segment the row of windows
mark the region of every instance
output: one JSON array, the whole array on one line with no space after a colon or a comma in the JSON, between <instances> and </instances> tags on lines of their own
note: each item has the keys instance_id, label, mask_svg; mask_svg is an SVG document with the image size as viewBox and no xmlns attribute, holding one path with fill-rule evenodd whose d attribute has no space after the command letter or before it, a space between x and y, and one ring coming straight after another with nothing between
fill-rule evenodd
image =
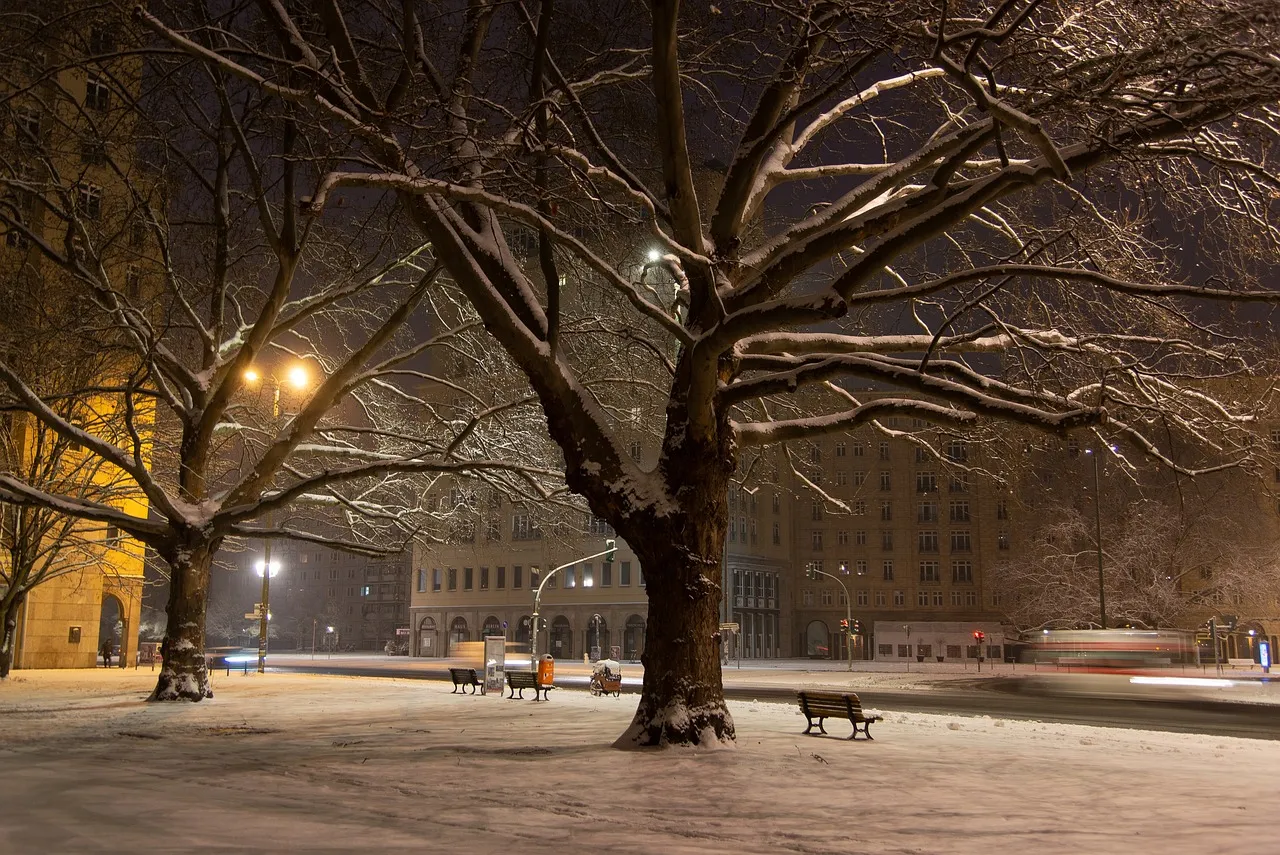
<instances>
[{"instance_id":1,"label":"row of windows","mask_svg":"<svg viewBox=\"0 0 1280 855\"><path fill-rule=\"evenodd\" d=\"M833 453L836 458L844 458L850 454L854 457L865 457L868 446L866 442L858 441L848 442L841 439L833 443ZM962 462L968 460L967 445L962 440L949 440L944 447L943 453L946 458L954 462ZM915 462L926 462L934 457L931 449L917 445L915 449ZM816 464L822 462L822 444L811 443L809 451L810 462ZM876 448L880 460L890 460L891 442L881 440Z\"/></svg>"},{"instance_id":2,"label":"row of windows","mask_svg":"<svg viewBox=\"0 0 1280 855\"><path fill-rule=\"evenodd\" d=\"M951 582L958 584L971 584L973 580L973 562L967 559L954 559L950 562ZM919 581L926 583L936 583L941 581L939 561L931 559L919 560ZM867 559L857 558L852 563L843 560L836 565L840 575L854 575L862 578L869 574L869 565ZM881 561L880 570L882 581L895 581L895 559L885 559ZM823 561L809 562L809 566L819 571L823 571Z\"/></svg>"},{"instance_id":3,"label":"row of windows","mask_svg":"<svg viewBox=\"0 0 1280 855\"><path fill-rule=\"evenodd\" d=\"M971 553L973 549L973 541L970 529L948 531L949 551L953 553ZM936 553L940 551L940 533L936 530L922 530L917 533L917 551L924 553ZM811 550L817 552L825 550L825 534L824 530L811 530ZM891 552L894 548L894 532L890 529L882 529L880 533L881 550ZM997 549L1007 551L1010 547L1010 540L1007 531L999 531L996 540ZM853 537L854 545L865 546L867 542L867 532L863 530L856 530ZM840 530L836 535L836 541L839 546L847 546L849 542L849 532Z\"/></svg>"},{"instance_id":4,"label":"row of windows","mask_svg":"<svg viewBox=\"0 0 1280 855\"><path fill-rule=\"evenodd\" d=\"M909 644L877 644L877 656L882 659L894 657L896 652L897 658L909 658L913 655L927 658L933 657L933 646L929 644L916 644L914 655ZM985 657L994 660L1001 660L1003 653L1002 645L986 645ZM945 658L952 659L961 659L962 645L945 645ZM963 645L964 658L975 659L979 657L980 645Z\"/></svg>"},{"instance_id":5,"label":"row of windows","mask_svg":"<svg viewBox=\"0 0 1280 855\"><path fill-rule=\"evenodd\" d=\"M589 562L564 568L547 580L546 588L555 588L561 583L565 589L577 588L610 587L614 585L614 565L605 563L597 569ZM491 586L498 590L508 589L508 580L512 590L524 588L525 576L523 565L514 565L508 578L508 568L502 565L495 568L480 567L477 579L476 568L464 567L461 574L461 591L475 591L477 580L479 590L489 590ZM430 591L434 593L444 590L459 591L459 568L435 569L430 574ZM619 563L616 584L620 587L629 587L632 583L632 562L624 561ZM531 566L528 573L529 590L537 589L542 579L540 567ZM417 592L427 593L428 578L427 569L417 569ZM645 585L642 571L636 568L636 583L641 586Z\"/></svg>"},{"instance_id":6,"label":"row of windows","mask_svg":"<svg viewBox=\"0 0 1280 855\"><path fill-rule=\"evenodd\" d=\"M917 591L915 606L919 608L937 608L949 606L955 608L979 606L979 593L975 590L954 590L947 592L934 589ZM856 606L871 606L873 602L876 607L889 608L906 608L908 598L905 590L884 591L859 590L854 592ZM815 591L807 589L802 592L801 598L803 606L815 606ZM821 604L825 606L836 605L835 598L830 591L821 591ZM839 597L839 605L847 605L842 590Z\"/></svg>"}]
</instances>

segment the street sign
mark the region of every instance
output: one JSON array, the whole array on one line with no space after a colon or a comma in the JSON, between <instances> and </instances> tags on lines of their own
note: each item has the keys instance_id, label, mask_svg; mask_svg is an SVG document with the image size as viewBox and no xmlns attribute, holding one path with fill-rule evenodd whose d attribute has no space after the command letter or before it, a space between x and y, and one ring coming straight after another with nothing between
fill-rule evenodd
<instances>
[{"instance_id":1,"label":"street sign","mask_svg":"<svg viewBox=\"0 0 1280 855\"><path fill-rule=\"evenodd\" d=\"M732 631L736 632L740 630L740 624L736 622L730 623L721 623L718 628L722 631Z\"/></svg>"},{"instance_id":2,"label":"street sign","mask_svg":"<svg viewBox=\"0 0 1280 855\"><path fill-rule=\"evenodd\" d=\"M246 613L244 616L247 619L261 619L261 614L255 611L255 612Z\"/></svg>"}]
</instances>

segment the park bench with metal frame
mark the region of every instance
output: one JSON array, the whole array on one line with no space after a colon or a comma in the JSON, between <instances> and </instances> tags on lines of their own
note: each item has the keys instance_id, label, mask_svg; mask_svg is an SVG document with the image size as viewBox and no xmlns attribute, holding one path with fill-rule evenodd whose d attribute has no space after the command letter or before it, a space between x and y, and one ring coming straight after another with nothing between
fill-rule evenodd
<instances>
[{"instance_id":1,"label":"park bench with metal frame","mask_svg":"<svg viewBox=\"0 0 1280 855\"><path fill-rule=\"evenodd\" d=\"M799 705L808 722L805 735L827 734L823 725L823 719L830 717L848 719L853 726L853 733L847 738L855 739L860 731L869 740L873 739L869 733L869 725L883 718L877 714L865 714L857 694L851 693L826 692L806 691L797 691ZM814 727L818 728L818 733L813 732Z\"/></svg>"},{"instance_id":2,"label":"park bench with metal frame","mask_svg":"<svg viewBox=\"0 0 1280 855\"><path fill-rule=\"evenodd\" d=\"M533 700L540 700L539 693L543 694L541 699L549 700L549 692L553 685L540 685L534 672L514 670L506 672L507 683L511 693L509 694L508 699L513 699L518 697L523 700L523 689L531 689L535 692Z\"/></svg>"},{"instance_id":3,"label":"park bench with metal frame","mask_svg":"<svg viewBox=\"0 0 1280 855\"><path fill-rule=\"evenodd\" d=\"M462 689L462 693L466 694L467 686L471 687L471 693L474 694L477 688L483 688L483 685L478 676L476 669L472 668L451 668L448 669L453 683L454 688L451 693L457 692L460 686Z\"/></svg>"}]
</instances>

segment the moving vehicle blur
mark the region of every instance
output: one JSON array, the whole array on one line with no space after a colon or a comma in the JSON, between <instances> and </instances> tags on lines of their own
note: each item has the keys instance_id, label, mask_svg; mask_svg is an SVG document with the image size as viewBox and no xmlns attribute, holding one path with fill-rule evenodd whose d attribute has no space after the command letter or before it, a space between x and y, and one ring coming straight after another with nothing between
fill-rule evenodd
<instances>
[{"instance_id":1,"label":"moving vehicle blur","mask_svg":"<svg viewBox=\"0 0 1280 855\"><path fill-rule=\"evenodd\" d=\"M1022 662L1105 669L1120 668L1145 668L1199 664L1199 656L1194 633L1186 630L1146 630L1124 629L1090 630L1046 630L1025 635Z\"/></svg>"}]
</instances>

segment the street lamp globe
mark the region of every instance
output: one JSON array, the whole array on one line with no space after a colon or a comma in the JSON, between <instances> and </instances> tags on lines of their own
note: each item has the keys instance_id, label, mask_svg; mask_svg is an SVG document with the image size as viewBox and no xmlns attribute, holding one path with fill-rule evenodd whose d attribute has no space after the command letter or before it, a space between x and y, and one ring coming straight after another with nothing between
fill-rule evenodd
<instances>
[{"instance_id":1,"label":"street lamp globe","mask_svg":"<svg viewBox=\"0 0 1280 855\"><path fill-rule=\"evenodd\" d=\"M289 369L287 376L288 382L296 389L301 389L306 388L310 381L309 373L304 365L295 365Z\"/></svg>"}]
</instances>

